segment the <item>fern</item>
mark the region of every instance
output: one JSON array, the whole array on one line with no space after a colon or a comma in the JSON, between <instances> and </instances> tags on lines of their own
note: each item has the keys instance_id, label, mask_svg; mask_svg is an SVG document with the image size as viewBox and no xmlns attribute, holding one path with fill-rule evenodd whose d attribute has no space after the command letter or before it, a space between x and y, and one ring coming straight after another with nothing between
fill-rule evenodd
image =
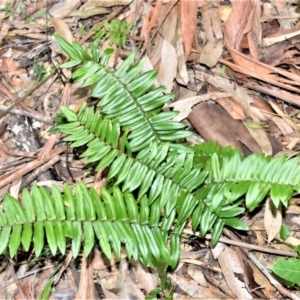
<instances>
[{"instance_id":1,"label":"fern","mask_svg":"<svg viewBox=\"0 0 300 300\"><path fill-rule=\"evenodd\" d=\"M118 46L123 46L124 48L127 37L131 30L133 26L133 24L128 24L126 20L122 20L116 19L109 22L106 20L104 20L104 28L101 29L98 27L95 28L96 34L96 41L101 40L105 36L108 40L109 38L110 45L115 44Z\"/></svg>"},{"instance_id":2,"label":"fern","mask_svg":"<svg viewBox=\"0 0 300 300\"><path fill-rule=\"evenodd\" d=\"M143 198L139 207L135 198L131 193L122 193L116 186L110 191L103 188L101 198L94 189L87 190L84 184L78 184L73 191L65 183L63 195L54 185L50 195L45 188L33 186L31 193L26 189L23 190L22 203L9 195L5 196L2 210L0 210L0 225L2 229L0 236L2 253L8 246L10 255L14 257L21 244L27 252L30 247L31 239L33 239L34 247L37 257L41 252L44 246L44 235L48 243L52 254L56 256L57 250L64 254L66 250L67 238L72 238L72 245L73 257L77 257L82 245L86 257L91 251L97 238L103 253L110 259L113 252L119 260L121 253L121 242L125 247L127 256L136 260L140 258L145 265L152 266L155 261L159 262L163 261L174 267L178 260L179 236L175 234L169 236L167 232L173 221L165 217L163 222L168 224L163 231L158 227L159 211L150 215L143 213L148 210L147 199Z\"/></svg>"},{"instance_id":3,"label":"fern","mask_svg":"<svg viewBox=\"0 0 300 300\"><path fill-rule=\"evenodd\" d=\"M194 231L199 231L200 236L204 236L208 231L212 230L212 245L216 244L224 226L228 226L241 230L247 230L247 226L237 218L247 210L253 211L268 194L277 208L281 202L286 206L294 191L300 192L300 175L297 157L288 161L284 156L272 159L260 154L254 154L244 159L239 149L223 148L212 142L189 147L180 141L192 133L183 130L185 125L171 120L178 112L162 111L162 106L171 98L171 94L163 95L163 87L152 88L157 75L155 70L140 74L144 61L134 64L134 54L130 55L116 70L106 67L112 51L107 49L99 59L98 47L94 44L86 50L76 43L70 44L57 35L57 39L63 51L72 59L63 67L72 67L80 65L71 76L77 81L83 81L85 86L92 85L91 96L100 99L97 107L88 107L87 103L83 104L77 113L64 106L55 119L57 124L53 130L65 134L64 140L71 143L71 147L80 147L85 145L86 149L81 156L86 158L86 163L94 165L96 171L108 168L107 178L112 188L101 190L101 198L93 189L89 190L82 184L77 185L73 191L66 185L62 194L54 186L50 195L44 188L33 187L31 195L25 188L22 195L22 204L10 196L6 195L0 213L0 254L8 248L11 256L15 255L21 244L28 251L32 238L37 256L42 252L45 237L54 256L58 249L65 254L68 237L72 239L73 256L77 256L82 246L85 255L89 254L97 238L101 249L109 259L112 252L119 258L122 244L129 258L139 259L148 266L153 266L157 262L163 262L175 268L179 258L180 248L179 237L189 220Z\"/></svg>"},{"instance_id":4,"label":"fern","mask_svg":"<svg viewBox=\"0 0 300 300\"><path fill-rule=\"evenodd\" d=\"M61 67L70 67L82 63L82 66L71 75L77 81L85 81L83 86L93 85L91 96L97 98L101 98L98 104L102 114L111 119L118 118L120 125L124 131L129 130L128 140L133 151L137 151L149 146L151 142L157 140L161 142L166 141L173 141L184 138L193 134L185 130L179 130L185 127L184 124L170 120L176 116L179 112L162 112L161 108L172 96L172 94L163 94L164 87L152 88L157 76L157 72L153 70L140 74L144 63L144 59L134 65L134 53L129 56L116 70L106 68L107 63L113 52L111 49L105 50L99 62L97 48L96 44L91 46L91 56L77 43L70 44L60 37L56 36L62 49L65 51L72 60Z\"/></svg>"}]
</instances>

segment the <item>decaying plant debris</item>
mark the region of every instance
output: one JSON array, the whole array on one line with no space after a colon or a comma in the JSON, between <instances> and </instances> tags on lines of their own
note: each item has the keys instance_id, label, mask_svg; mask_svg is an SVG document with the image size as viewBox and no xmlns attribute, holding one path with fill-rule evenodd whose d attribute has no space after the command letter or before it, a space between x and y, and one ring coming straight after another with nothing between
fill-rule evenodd
<instances>
[{"instance_id":1,"label":"decaying plant debris","mask_svg":"<svg viewBox=\"0 0 300 300\"><path fill-rule=\"evenodd\" d=\"M299 1L274 0L270 2L250 0L246 1L169 0L165 1L126 0L104 1L28 1L0 1L1 34L0 131L0 183L2 204L0 208L1 298L100 299L146 298L151 299L300 298L299 280L295 274L298 268L299 178L299 66ZM274 263L280 257L293 259ZM138 112L144 113L143 118L138 119Z\"/></svg>"}]
</instances>

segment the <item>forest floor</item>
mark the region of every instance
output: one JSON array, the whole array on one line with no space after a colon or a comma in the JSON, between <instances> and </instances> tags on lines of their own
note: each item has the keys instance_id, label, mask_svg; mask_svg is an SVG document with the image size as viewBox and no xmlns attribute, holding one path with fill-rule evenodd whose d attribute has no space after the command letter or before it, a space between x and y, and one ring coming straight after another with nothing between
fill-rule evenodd
<instances>
[{"instance_id":1,"label":"forest floor","mask_svg":"<svg viewBox=\"0 0 300 300\"><path fill-rule=\"evenodd\" d=\"M188 128L196 132L196 136L187 141L192 144L204 141L216 141L222 146L240 147L245 156L258 152L273 156L285 153L289 156L297 156L300 149L300 67L300 6L297 1L279 0L267 1L245 0L225 1L211 0L166 0L162 1L148 0L39 0L0 0L0 41L1 45L0 74L0 201L7 193L19 199L22 190L34 184L47 187L54 185L61 187L63 182L83 182L92 187L96 175L84 166L83 162L69 147L59 152L57 147L68 145L60 140L53 142L48 131L54 124L52 120L63 104L75 109L89 98L88 91L70 79L70 71L60 70L59 65L67 61L56 42L54 33L71 42L76 41L85 47L92 43L106 21L124 20L132 26L123 46L104 36L99 45L102 51L110 47L115 50L112 65L117 65L135 51L137 60L146 57L145 70L154 69L158 71L157 84L165 86L167 93L174 93L173 101L167 104L168 108L181 111L175 120L185 122ZM189 238L182 241L180 261L176 269L161 279L155 271L122 257L121 264L115 260L107 261L95 246L93 261L88 262L81 256L74 261L72 254L52 256L47 245L39 258L20 250L13 259L6 255L1 256L0 271L0 299L140 299L208 299L300 299L299 268L282 270L292 276L288 284L269 270L278 258L297 257L300 241L299 231L300 225L298 199L293 197L285 211L271 211L268 200L256 213L242 217L251 230L242 234L225 229L217 245L212 249L209 235L200 239L190 231ZM284 237L283 228L290 233Z\"/></svg>"}]
</instances>

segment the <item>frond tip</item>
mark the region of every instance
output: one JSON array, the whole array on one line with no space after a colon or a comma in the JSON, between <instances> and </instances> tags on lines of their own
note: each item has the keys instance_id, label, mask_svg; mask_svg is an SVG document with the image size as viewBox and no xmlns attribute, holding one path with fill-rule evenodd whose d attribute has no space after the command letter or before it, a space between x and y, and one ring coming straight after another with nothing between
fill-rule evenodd
<instances>
[{"instance_id":1,"label":"frond tip","mask_svg":"<svg viewBox=\"0 0 300 300\"><path fill-rule=\"evenodd\" d=\"M135 53L132 53L116 70L106 67L109 59L113 53L112 49L105 50L100 58L89 54L88 50L83 48L77 43L70 43L55 34L55 37L63 51L70 57L71 61L64 64L60 67L72 67L81 64L78 69L72 73L72 78L76 81L84 81L83 86L92 86L91 96L100 100L98 104L104 117L112 119L116 118L119 120L121 128L125 131L130 131L128 138L132 151L138 151L143 149L155 141L163 142L181 140L193 134L186 130L181 130L187 125L171 120L179 113L175 112L165 112L161 111L164 104L172 98L173 94L164 94L165 87L153 87L157 77L157 73L154 69L141 74L144 63L144 59L134 64ZM96 45L92 45L91 53L96 52Z\"/></svg>"}]
</instances>

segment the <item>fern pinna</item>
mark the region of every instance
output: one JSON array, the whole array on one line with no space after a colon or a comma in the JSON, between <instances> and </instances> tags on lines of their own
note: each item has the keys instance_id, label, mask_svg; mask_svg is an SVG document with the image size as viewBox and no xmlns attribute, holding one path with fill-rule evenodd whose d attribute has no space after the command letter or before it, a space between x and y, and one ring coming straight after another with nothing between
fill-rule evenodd
<instances>
[{"instance_id":1,"label":"fern pinna","mask_svg":"<svg viewBox=\"0 0 300 300\"><path fill-rule=\"evenodd\" d=\"M101 190L100 197L93 188L89 190L81 183L72 189L66 184L62 193L53 186L51 194L43 188L33 187L31 194L26 188L23 192L21 203L9 195L5 196L0 213L0 225L2 229L0 236L1 254L8 248L11 256L15 255L21 245L28 251L32 238L36 254L40 254L46 238L53 256L59 249L63 254L66 250L67 238L72 238L73 256L77 256L82 246L85 255L89 254L97 238L104 254L110 259L112 251L119 259L122 244L129 258L139 259L148 266L153 266L157 262L163 262L173 267L178 263L180 249L180 235L189 220L194 231L199 231L200 236L204 236L208 231L212 230L212 245L216 244L224 226L228 226L241 230L247 230L247 226L237 218L248 208L251 212L269 194L277 208L281 203L286 206L294 191L298 192L300 188L300 174L297 158L288 160L283 156L272 159L261 154L254 154L244 159L238 149L234 150L228 147L223 149L215 143L209 142L192 147L183 142L185 138L193 133L184 130L185 125L171 120L178 114L173 111L163 111L162 107L173 95L163 93L164 87L153 87L157 75L155 71L149 71L141 74L144 60L134 64L134 54L130 55L117 69L106 67L113 50L106 50L99 59L98 46L94 44L85 50L77 43L70 44L60 37L55 36L62 50L71 58L61 67L74 67L79 65L72 76L75 81L84 81L84 86L92 85L91 96L100 100L96 107L89 107L87 103L83 104L77 113L63 106L55 119L57 124L53 130L65 134L64 140L71 143L71 147L87 146L82 156L87 158L86 163L94 165L96 171L108 168L107 178L109 185Z\"/></svg>"}]
</instances>

